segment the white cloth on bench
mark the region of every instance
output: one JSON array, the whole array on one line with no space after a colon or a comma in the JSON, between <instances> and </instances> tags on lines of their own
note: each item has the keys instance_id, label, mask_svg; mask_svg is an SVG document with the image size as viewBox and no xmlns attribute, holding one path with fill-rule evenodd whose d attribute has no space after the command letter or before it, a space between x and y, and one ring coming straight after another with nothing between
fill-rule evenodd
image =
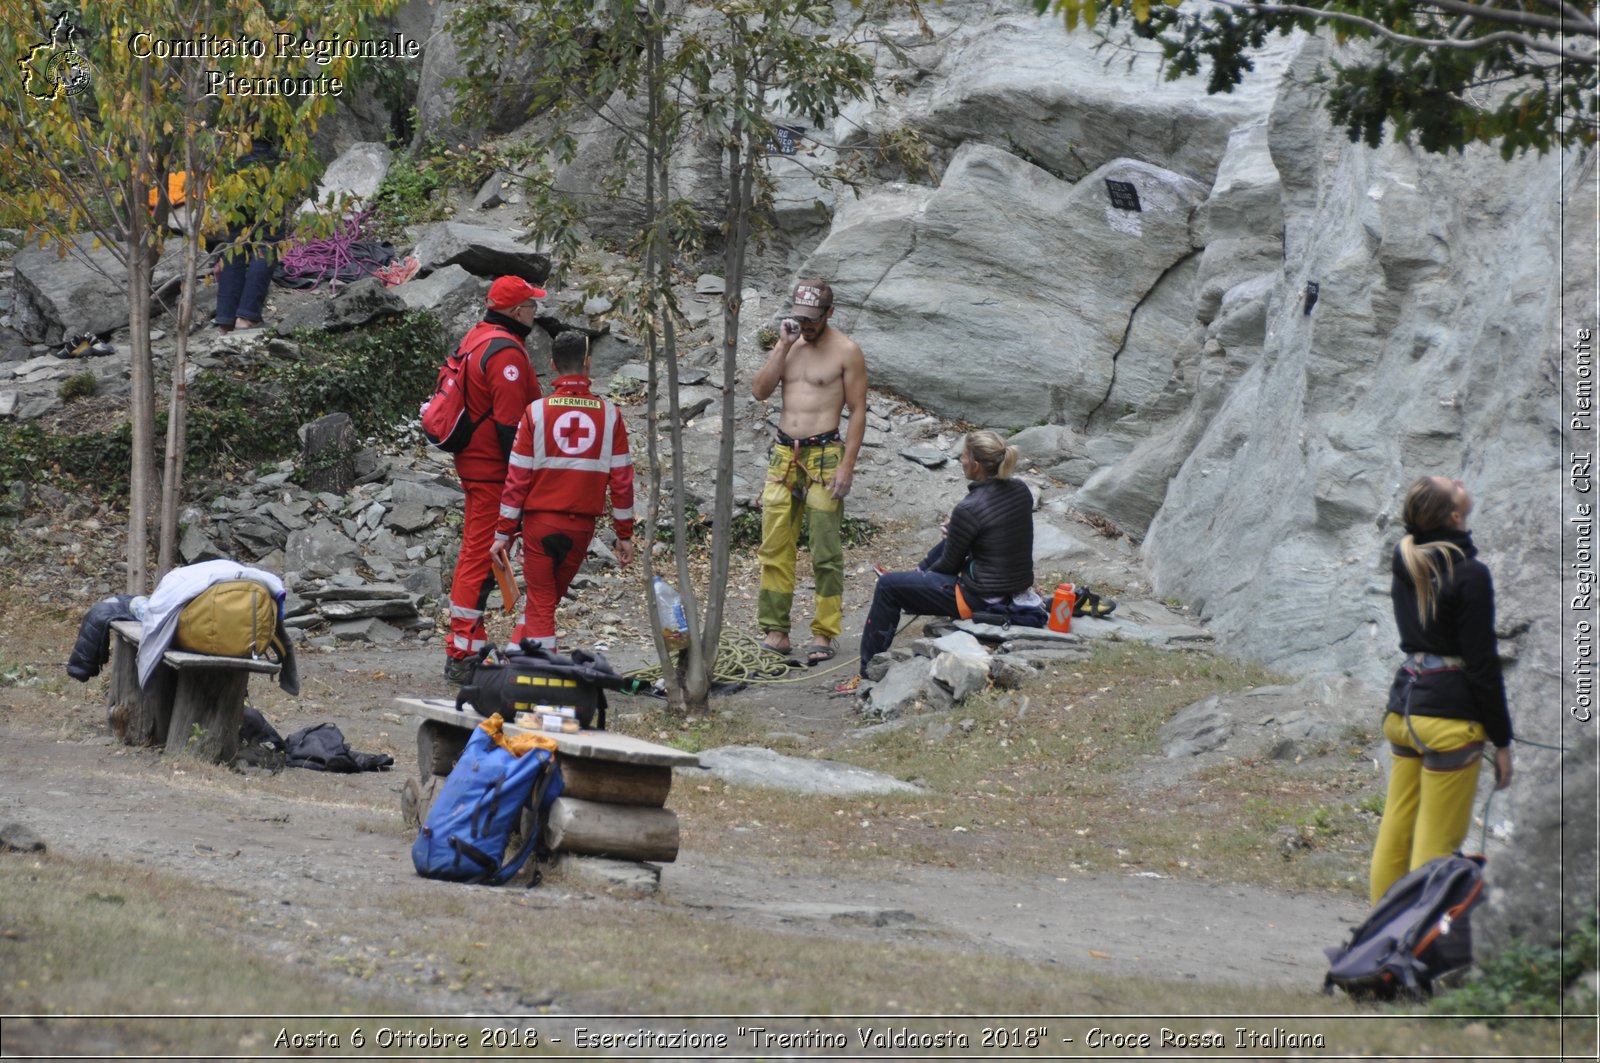
<instances>
[{"instance_id":1,"label":"white cloth on bench","mask_svg":"<svg viewBox=\"0 0 1600 1063\"><path fill-rule=\"evenodd\" d=\"M246 579L260 583L270 591L277 604L280 622L286 592L283 582L276 574L229 560L219 559L173 569L164 576L149 600L143 622L142 638L138 654L139 686L146 687L175 635L180 612L189 601L214 584L227 580Z\"/></svg>"}]
</instances>

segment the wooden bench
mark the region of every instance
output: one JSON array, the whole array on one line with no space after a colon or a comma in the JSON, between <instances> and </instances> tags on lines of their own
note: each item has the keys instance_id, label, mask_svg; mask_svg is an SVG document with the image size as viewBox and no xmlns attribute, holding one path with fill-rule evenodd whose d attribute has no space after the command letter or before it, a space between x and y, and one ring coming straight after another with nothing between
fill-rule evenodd
<instances>
[{"instance_id":1,"label":"wooden bench","mask_svg":"<svg viewBox=\"0 0 1600 1063\"><path fill-rule=\"evenodd\" d=\"M277 675L282 666L267 660L216 656L176 650L166 650L148 685L141 687L138 681L138 651L144 629L139 621L122 620L111 623L114 651L109 708L114 729L127 744L162 744L168 752L186 752L217 763L229 763L237 752L248 679L251 674Z\"/></svg>"},{"instance_id":2,"label":"wooden bench","mask_svg":"<svg viewBox=\"0 0 1600 1063\"><path fill-rule=\"evenodd\" d=\"M553 803L544 840L551 851L638 861L671 862L677 857L680 833L676 814L665 807L676 767L699 767L697 755L616 732L586 730L574 734L546 732L509 723L504 726L508 736L536 730L557 742L556 759L562 773L563 794ZM401 698L397 702L423 717L418 730L419 778L407 781L402 791L402 810L410 826L421 827L440 778L449 774L472 732L485 719L472 710L457 711L452 700Z\"/></svg>"}]
</instances>

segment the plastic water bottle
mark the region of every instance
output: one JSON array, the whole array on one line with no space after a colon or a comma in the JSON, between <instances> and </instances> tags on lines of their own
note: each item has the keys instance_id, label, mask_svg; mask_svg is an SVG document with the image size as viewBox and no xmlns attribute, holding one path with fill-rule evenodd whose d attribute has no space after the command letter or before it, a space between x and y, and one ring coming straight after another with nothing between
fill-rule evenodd
<instances>
[{"instance_id":1,"label":"plastic water bottle","mask_svg":"<svg viewBox=\"0 0 1600 1063\"><path fill-rule=\"evenodd\" d=\"M1052 604L1047 627L1052 630L1065 633L1070 632L1072 616L1075 606L1076 595L1074 585L1070 583L1063 583L1058 585Z\"/></svg>"},{"instance_id":2,"label":"plastic water bottle","mask_svg":"<svg viewBox=\"0 0 1600 1063\"><path fill-rule=\"evenodd\" d=\"M673 586L657 575L653 580L653 587L656 599L657 623L669 648L680 649L688 645L688 626L681 597Z\"/></svg>"}]
</instances>

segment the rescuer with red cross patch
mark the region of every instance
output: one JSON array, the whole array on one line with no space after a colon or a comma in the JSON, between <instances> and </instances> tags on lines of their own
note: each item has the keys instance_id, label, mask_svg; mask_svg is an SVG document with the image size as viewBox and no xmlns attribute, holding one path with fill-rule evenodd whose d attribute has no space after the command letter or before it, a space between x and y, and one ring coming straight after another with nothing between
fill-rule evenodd
<instances>
[{"instance_id":1,"label":"rescuer with red cross patch","mask_svg":"<svg viewBox=\"0 0 1600 1063\"><path fill-rule=\"evenodd\" d=\"M456 470L466 496L461 548L450 587L450 633L446 648L445 679L459 684L469 680L488 638L483 614L495 583L489 554L518 420L529 404L542 393L524 344L532 331L546 292L519 276L501 276L494 281L488 291L483 319L462 340L457 353L467 358L463 382L466 416L474 428L468 444L454 455Z\"/></svg>"},{"instance_id":2,"label":"rescuer with red cross patch","mask_svg":"<svg viewBox=\"0 0 1600 1063\"><path fill-rule=\"evenodd\" d=\"M633 469L625 425L616 405L591 393L587 337L570 330L554 337L552 358L558 377L552 384L552 393L529 404L518 425L500 505L499 520L491 553L498 562L508 565L514 536L520 529L527 595L523 621L513 630L513 643L529 637L547 648L556 648L555 610L585 558L599 518L606 512L608 492L619 563L629 565L633 555Z\"/></svg>"}]
</instances>

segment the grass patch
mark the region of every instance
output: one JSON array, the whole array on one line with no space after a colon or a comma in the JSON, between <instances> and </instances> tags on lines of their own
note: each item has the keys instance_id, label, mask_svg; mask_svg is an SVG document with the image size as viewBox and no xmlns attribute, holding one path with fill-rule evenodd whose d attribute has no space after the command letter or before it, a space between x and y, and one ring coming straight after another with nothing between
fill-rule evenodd
<instances>
[{"instance_id":1,"label":"grass patch","mask_svg":"<svg viewBox=\"0 0 1600 1063\"><path fill-rule=\"evenodd\" d=\"M1355 738L1303 764L1259 758L1171 781L1158 741L1158 729L1179 709L1212 694L1249 689L1275 680L1257 667L1202 653L1168 653L1140 644L1105 643L1086 660L1052 667L1024 693L990 690L948 712L909 718L900 728L823 748L768 740L770 725L739 705L688 721L657 712L639 718L637 733L692 751L737 744L766 744L786 753L844 761L918 784L925 793L874 797L810 797L710 781L674 790L673 803L684 824L686 843L700 849L799 861L820 851L861 871L874 863L898 861L957 867L979 855L990 870L1019 873L1150 871L1173 876L1359 892L1378 817L1368 809L1372 774Z\"/></svg>"},{"instance_id":2,"label":"grass patch","mask_svg":"<svg viewBox=\"0 0 1600 1063\"><path fill-rule=\"evenodd\" d=\"M1474 967L1462 984L1440 993L1430 1004L1435 1014L1487 1014L1502 1017L1490 1021L1497 1026L1507 1023L1510 1016L1557 1015L1564 1009L1573 1014L1594 1013L1598 1004L1594 992L1579 981L1600 964L1600 934L1597 930L1597 914L1593 912L1570 933L1559 948L1522 940L1514 941L1500 953Z\"/></svg>"},{"instance_id":3,"label":"grass patch","mask_svg":"<svg viewBox=\"0 0 1600 1063\"><path fill-rule=\"evenodd\" d=\"M6 1022L6 1048L20 1052L32 1045L60 1052L68 1043L89 1049L105 1041L121 1054L159 1054L202 1043L227 1055L264 1047L262 1024L125 1018L113 1020L67 1020L72 1015L207 1014L315 1014L365 1005L376 1011L390 1010L394 1003L381 998L362 999L347 986L335 988L302 966L295 969L240 946L233 936L251 915L235 895L183 879L125 865L36 854L4 854L0 859L0 995L5 1012L61 1017L51 1021ZM315 1022L290 1023L289 1027L315 1028Z\"/></svg>"}]
</instances>

